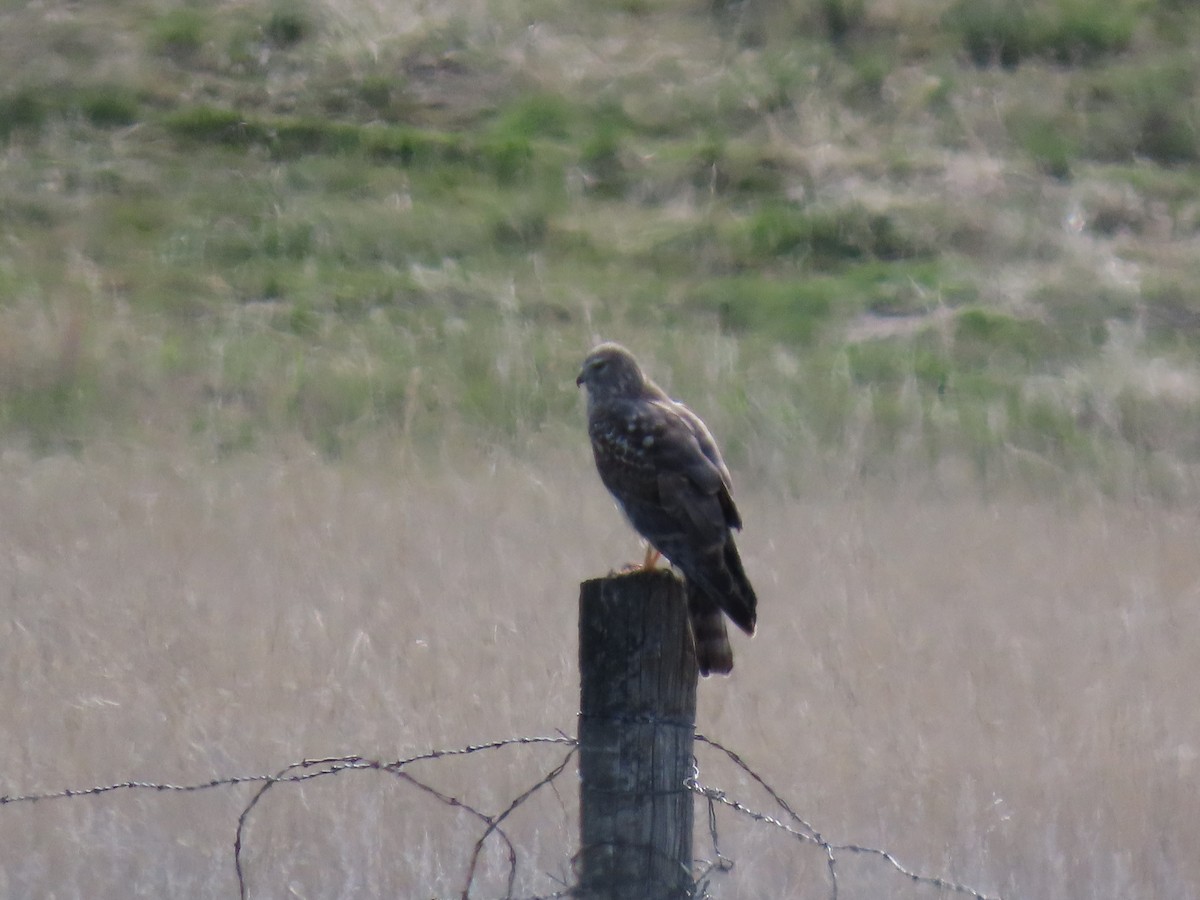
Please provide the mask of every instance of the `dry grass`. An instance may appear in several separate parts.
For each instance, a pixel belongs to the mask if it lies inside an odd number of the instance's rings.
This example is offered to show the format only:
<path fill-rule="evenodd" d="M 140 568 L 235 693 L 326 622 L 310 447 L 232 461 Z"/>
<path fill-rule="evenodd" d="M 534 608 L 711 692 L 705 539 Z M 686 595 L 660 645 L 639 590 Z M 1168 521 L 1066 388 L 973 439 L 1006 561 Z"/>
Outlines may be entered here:
<path fill-rule="evenodd" d="M 503 458 L 400 471 L 388 460 L 336 466 L 300 454 L 201 464 L 190 453 L 89 451 L 80 458 L 0 458 L 1 707 L 0 793 L 141 779 L 196 781 L 237 772 L 270 771 L 307 755 L 358 753 L 382 757 L 518 734 L 573 732 L 576 697 L 574 632 L 576 583 L 636 554 L 635 544 L 600 489 L 583 451 L 541 463 Z M 700 729 L 736 749 L 830 838 L 885 846 L 915 868 L 953 877 L 1010 898 L 1200 897 L 1195 791 L 1200 734 L 1193 693 L 1200 657 L 1200 575 L 1195 512 L 1091 500 L 1070 505 L 856 492 L 840 499 L 782 498 L 764 484 L 742 484 L 746 558 L 763 600 L 761 633 L 740 644 L 734 677 L 701 684 Z M 0 808 L 0 895 L 8 897 L 231 896 L 233 828 L 250 788 L 183 796 L 117 796 Z M 360 773 L 273 793 L 250 822 L 249 883 L 254 897 L 444 896 L 457 894 L 476 827 L 392 780 Z M 723 848 L 739 865 L 712 888 L 719 897 L 826 896 L 822 857 L 759 828 L 723 821 Z M 569 875 L 576 803 L 569 779 L 521 814 L 511 830 L 525 864 L 521 889 L 549 891 Z M 524 750 L 423 769 L 431 781 L 493 811 L 555 763 L 554 753 Z M 868 861 L 845 860 L 842 896 L 932 896 Z M 704 778 L 757 805 L 768 804 L 738 775 L 706 756 Z M 491 859 L 479 896 L 502 894 L 500 855 Z"/>
<path fill-rule="evenodd" d="M 939 3 L 695 3 L 637 0 L 605 5 L 479 0 L 414 5 L 368 0 L 178 4 L 132 0 L 117 4 L 8 4 L 0 13 L 0 172 L 0 761 L 0 794 L 139 779 L 191 782 L 327 754 L 399 755 L 511 735 L 575 731 L 575 586 L 638 552 L 593 475 L 579 433 L 571 369 L 596 332 L 634 344 L 657 377 L 708 415 L 742 477 L 746 559 L 763 599 L 762 634 L 738 645 L 735 677 L 703 684 L 700 729 L 738 751 L 830 838 L 885 846 L 913 866 L 1014 898 L 1200 898 L 1197 679 L 1200 657 L 1200 558 L 1196 552 L 1200 403 L 1194 261 L 1200 240 L 1193 83 L 1195 12 L 1165 1 L 1112 57 L 1070 66 L 1037 34 L 1016 69 L 972 65 Z M 233 825 L 252 788 L 187 795 L 126 795 L 0 808 L 0 897 L 231 897 Z M 247 859 L 253 897 L 448 896 L 458 893 L 476 824 L 380 775 L 355 774 L 274 792 L 252 818 Z M 723 820 L 723 848 L 739 866 L 712 887 L 717 897 L 827 896 L 823 858 L 774 833 Z M 524 863 L 520 890 L 547 892 L 570 880 L 575 800 L 567 779 L 512 822 Z M 422 769 L 439 786 L 493 812 L 558 760 L 529 748 Z M 845 861 L 841 896 L 932 896 L 868 860 Z M 706 755 L 704 778 L 766 808 L 744 776 Z M 502 894 L 503 859 L 491 855 L 479 894 Z M 296 40 L 274 27 L 290 9 Z"/>

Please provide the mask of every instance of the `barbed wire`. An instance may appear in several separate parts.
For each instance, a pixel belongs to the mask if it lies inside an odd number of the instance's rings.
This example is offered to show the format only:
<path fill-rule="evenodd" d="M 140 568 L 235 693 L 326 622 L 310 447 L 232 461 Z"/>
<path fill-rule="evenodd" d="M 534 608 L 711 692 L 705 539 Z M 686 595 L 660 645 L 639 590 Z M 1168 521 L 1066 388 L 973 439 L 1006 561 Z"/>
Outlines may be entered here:
<path fill-rule="evenodd" d="M 235 774 L 194 783 L 178 783 L 131 780 L 87 787 L 0 795 L 0 807 L 97 796 L 123 791 L 192 793 L 253 784 L 260 786 L 238 816 L 234 844 L 234 864 L 241 900 L 247 900 L 248 890 L 244 860 L 245 838 L 251 815 L 273 787 L 292 785 L 353 771 L 373 771 L 393 776 L 450 808 L 464 812 L 484 827 L 470 854 L 458 900 L 470 900 L 480 858 L 489 839 L 494 835 L 504 847 L 507 867 L 506 891 L 498 900 L 557 900 L 575 895 L 569 884 L 552 893 L 518 897 L 514 896 L 519 862 L 516 846 L 501 825 L 528 800 L 561 777 L 578 750 L 578 739 L 561 732 L 548 736 L 521 736 L 434 750 L 390 761 L 355 755 L 302 759 L 273 773 Z M 830 841 L 805 819 L 741 756 L 718 741 L 697 732 L 695 740 L 721 754 L 760 787 L 784 815 L 784 819 L 760 810 L 716 787 L 701 782 L 698 759 L 684 787 L 705 800 L 713 860 L 699 860 L 699 871 L 694 875 L 692 897 L 707 898 L 711 876 L 732 870 L 734 863 L 720 849 L 717 809 L 728 809 L 742 818 L 783 832 L 799 842 L 822 850 L 829 875 L 831 900 L 838 900 L 838 854 L 868 855 L 884 860 L 895 872 L 913 882 L 980 900 L 1001 900 L 997 897 L 940 876 L 923 875 L 899 862 L 892 853 L 876 847 Z M 415 764 L 489 752 L 508 747 L 546 745 L 566 748 L 560 760 L 492 816 L 459 797 L 446 793 L 405 770 Z"/>
<path fill-rule="evenodd" d="M 922 875 L 904 866 L 890 853 L 881 849 L 855 844 L 834 844 L 823 838 L 813 826 L 798 816 L 781 796 L 737 754 L 716 741 L 697 733 L 696 740 L 721 752 L 763 788 L 800 828 L 794 827 L 727 797 L 724 791 L 705 786 L 694 776 L 688 782 L 689 789 L 708 800 L 710 829 L 716 855 L 721 858 L 716 842 L 715 809 L 717 804 L 723 805 L 755 821 L 780 829 L 803 843 L 810 843 L 823 849 L 826 854 L 831 886 L 831 900 L 838 899 L 837 853 L 843 852 L 876 856 L 885 860 L 899 873 L 914 882 L 966 895 L 978 900 L 1000 900 L 969 887 L 937 876 Z"/>

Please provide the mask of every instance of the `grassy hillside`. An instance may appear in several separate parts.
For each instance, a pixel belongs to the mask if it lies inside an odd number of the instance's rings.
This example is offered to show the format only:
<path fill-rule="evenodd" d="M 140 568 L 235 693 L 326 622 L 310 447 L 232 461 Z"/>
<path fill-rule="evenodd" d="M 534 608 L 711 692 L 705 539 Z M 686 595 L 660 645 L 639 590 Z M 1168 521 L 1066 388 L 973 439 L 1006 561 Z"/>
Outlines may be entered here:
<path fill-rule="evenodd" d="M 1200 451 L 1200 304 L 1194 295 L 1200 210 L 1199 11 L 1181 2 L 1046 0 L 1031 3 L 822 0 L 787 2 L 448 3 L 423 7 L 357 2 L 175 4 L 131 1 L 71 6 L 6 4 L 0 15 L 0 235 L 0 424 L 7 439 L 45 450 L 81 447 L 101 437 L 141 443 L 179 437 L 223 456 L 301 438 L 329 457 L 398 438 L 434 453 L 465 443 L 542 444 L 579 418 L 572 376 L 581 353 L 597 335 L 625 340 L 651 362 L 654 373 L 712 417 L 738 468 L 802 480 L 829 462 L 852 475 L 961 468 L 973 477 L 1060 480 L 1080 474 L 1108 489 L 1176 496 L 1192 490 Z"/>
<path fill-rule="evenodd" d="M 754 642 L 735 634 L 736 673 L 701 684 L 699 729 L 733 748 L 828 838 L 887 848 L 907 865 L 1010 898 L 1200 898 L 1197 681 L 1200 652 L 1200 356 L 1200 7 L 1185 0 L 317 0 L 0 2 L 0 710 L 0 796 L 141 779 L 190 783 L 345 752 L 384 758 L 514 735 L 576 730 L 576 584 L 640 554 L 591 469 L 574 375 L 586 348 L 600 336 L 628 342 L 662 383 L 704 413 L 728 453 L 747 526 L 739 542 L 763 607 Z M 0 806 L 0 897 L 236 896 L 231 845 L 248 786 L 188 795 L 140 792 Z M 362 773 L 274 791 L 252 815 L 244 846 L 251 897 L 457 896 L 478 823 L 399 782 Z M 826 858 L 723 810 L 720 846 L 738 865 L 713 880 L 714 898 L 827 897 Z M 571 881 L 576 796 L 566 780 L 505 822 L 522 862 L 517 891 L 547 895 Z M 442 760 L 419 773 L 438 789 L 494 814 L 545 773 L 549 758 L 525 747 L 504 757 Z M 932 887 L 904 883 L 877 859 L 842 857 L 840 897 L 930 898 Z M 758 809 L 777 809 L 745 773 L 702 757 L 703 778 Z M 474 898 L 504 893 L 505 848 L 491 844 Z M 709 853 L 706 810 L 697 807 L 698 853 Z"/>

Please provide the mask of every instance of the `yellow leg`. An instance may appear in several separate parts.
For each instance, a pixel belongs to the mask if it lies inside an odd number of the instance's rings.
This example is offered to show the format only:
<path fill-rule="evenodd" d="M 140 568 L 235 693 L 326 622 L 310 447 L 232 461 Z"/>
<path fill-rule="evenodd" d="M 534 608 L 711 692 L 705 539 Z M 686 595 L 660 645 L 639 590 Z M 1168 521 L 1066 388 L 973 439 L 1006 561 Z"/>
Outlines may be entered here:
<path fill-rule="evenodd" d="M 642 571 L 653 571 L 661 555 L 653 546 L 647 544 L 645 555 L 641 564 L 635 563 L 629 563 L 622 568 L 621 572 L 627 574 Z"/>
<path fill-rule="evenodd" d="M 642 567 L 645 570 L 653 570 L 661 556 L 660 552 L 648 543 Z"/>

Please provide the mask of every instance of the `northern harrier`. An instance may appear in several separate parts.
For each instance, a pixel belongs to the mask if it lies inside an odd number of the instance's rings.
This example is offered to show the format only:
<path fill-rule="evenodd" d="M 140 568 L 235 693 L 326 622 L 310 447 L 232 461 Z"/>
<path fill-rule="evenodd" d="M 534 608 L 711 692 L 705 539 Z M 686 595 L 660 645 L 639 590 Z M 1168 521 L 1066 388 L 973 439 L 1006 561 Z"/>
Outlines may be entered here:
<path fill-rule="evenodd" d="M 732 497 L 730 474 L 706 425 L 686 406 L 669 398 L 655 383 L 645 376 L 633 355 L 618 343 L 602 343 L 589 353 L 576 382 L 588 391 L 588 428 L 598 473 L 634 527 L 657 552 L 647 554 L 646 566 L 651 567 L 659 552 L 685 575 L 688 605 L 700 673 L 730 673 L 734 661 L 722 612 L 747 634 L 753 634 L 756 623 L 756 597 L 744 571 L 731 531 L 743 525 Z"/>

